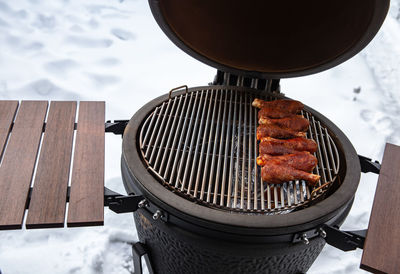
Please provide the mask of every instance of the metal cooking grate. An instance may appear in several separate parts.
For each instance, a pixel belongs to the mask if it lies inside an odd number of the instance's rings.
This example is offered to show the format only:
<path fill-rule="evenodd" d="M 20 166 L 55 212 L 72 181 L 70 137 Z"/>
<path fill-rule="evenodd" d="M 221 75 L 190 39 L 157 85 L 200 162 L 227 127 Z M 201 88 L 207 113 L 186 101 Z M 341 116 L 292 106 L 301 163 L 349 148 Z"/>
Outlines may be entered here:
<path fill-rule="evenodd" d="M 339 166 L 339 158 L 337 149 L 326 128 L 310 113 L 306 111 L 302 113 L 310 122 L 307 138 L 315 139 L 319 147 L 315 155 L 318 160 L 318 166 L 313 172 L 321 176 L 321 180 L 314 189 L 310 187 L 303 181 L 292 181 L 281 184 L 268 184 L 261 179 L 261 168 L 255 163 L 258 152 L 258 143 L 256 139 L 257 117 L 257 109 L 251 106 L 252 99 L 263 97 L 228 89 L 208 89 L 194 91 L 171 98 L 156 108 L 145 121 L 140 132 L 140 146 L 142 155 L 150 170 L 164 185 L 176 193 L 197 203 L 226 210 L 259 213 L 287 213 L 296 208 L 305 206 L 325 193 L 338 174 Z M 273 100 L 278 96 L 269 94 L 262 99 Z"/>

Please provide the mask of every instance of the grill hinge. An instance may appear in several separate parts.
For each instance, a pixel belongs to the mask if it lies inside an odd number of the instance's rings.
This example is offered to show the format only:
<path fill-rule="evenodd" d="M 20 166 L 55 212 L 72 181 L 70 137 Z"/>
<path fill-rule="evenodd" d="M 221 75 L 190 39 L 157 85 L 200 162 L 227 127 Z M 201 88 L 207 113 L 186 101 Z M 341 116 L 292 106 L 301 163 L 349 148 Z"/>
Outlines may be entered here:
<path fill-rule="evenodd" d="M 327 243 L 335 247 L 344 251 L 349 251 L 354 250 L 357 248 L 363 249 L 367 231 L 367 229 L 363 230 L 355 231 L 343 231 L 336 227 L 328 225 L 324 225 L 321 229 L 326 233 L 325 239 Z"/>
<path fill-rule="evenodd" d="M 378 161 L 371 161 L 373 160 L 364 156 L 358 155 L 361 167 L 361 171 L 364 173 L 366 173 L 370 172 L 378 174 L 380 173 L 381 165 Z"/>

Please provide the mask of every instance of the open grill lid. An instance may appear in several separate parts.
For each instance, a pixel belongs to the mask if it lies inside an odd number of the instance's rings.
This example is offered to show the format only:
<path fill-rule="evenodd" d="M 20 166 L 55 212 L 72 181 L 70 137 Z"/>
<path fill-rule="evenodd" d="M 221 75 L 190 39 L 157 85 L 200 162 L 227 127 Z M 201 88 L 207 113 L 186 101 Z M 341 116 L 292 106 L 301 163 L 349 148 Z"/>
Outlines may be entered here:
<path fill-rule="evenodd" d="M 283 78 L 306 75 L 319 72 L 335 66 L 347 60 L 363 49 L 373 38 L 383 23 L 389 7 L 389 0 L 347 0 L 325 1 L 314 0 L 304 1 L 291 1 L 287 0 L 267 1 L 192 0 L 181 1 L 177 0 L 149 0 L 150 6 L 154 16 L 161 28 L 166 34 L 177 46 L 190 55 L 207 64 L 227 72 L 260 78 Z"/>

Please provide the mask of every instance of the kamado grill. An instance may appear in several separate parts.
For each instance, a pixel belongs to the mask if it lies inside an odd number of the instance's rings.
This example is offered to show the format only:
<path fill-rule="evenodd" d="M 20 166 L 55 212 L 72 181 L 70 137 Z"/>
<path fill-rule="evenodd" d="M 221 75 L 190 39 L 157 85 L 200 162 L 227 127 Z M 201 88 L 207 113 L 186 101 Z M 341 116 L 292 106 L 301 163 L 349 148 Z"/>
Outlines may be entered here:
<path fill-rule="evenodd" d="M 153 271 L 160 273 L 297 273 L 306 272 L 327 242 L 344 250 L 362 247 L 365 236 L 360 233 L 346 233 L 338 230 L 350 210 L 359 181 L 362 163 L 364 173 L 379 165 L 358 156 L 352 145 L 341 130 L 320 113 L 305 105 L 302 115 L 311 123 L 306 137 L 316 141 L 318 148 L 315 154 L 319 162 L 314 172 L 322 177 L 314 188 L 299 180 L 274 185 L 262 181 L 260 168 L 256 163 L 259 143 L 256 138 L 257 111 L 251 104 L 256 97 L 267 101 L 285 98 L 280 92 L 278 79 L 315 73 L 337 65 L 359 52 L 374 36 L 384 21 L 390 1 L 374 0 L 362 0 L 325 2 L 317 1 L 298 2 L 281 1 L 275 2 L 255 1 L 246 5 L 230 1 L 161 1 L 149 0 L 154 16 L 161 28 L 178 47 L 199 60 L 219 69 L 213 83 L 208 86 L 192 88 L 182 86 L 146 104 L 131 119 L 123 133 L 122 176 L 127 192 L 142 196 L 134 216 L 139 238 L 143 244 L 134 251 L 140 255 L 148 252 Z M 135 267 L 140 268 L 140 259 L 135 259 Z"/>
<path fill-rule="evenodd" d="M 396 165 L 400 160 L 400 147 L 387 143 L 382 164 L 358 155 L 350 142 L 338 127 L 317 111 L 305 105 L 300 114 L 310 123 L 305 137 L 314 140 L 317 146 L 314 156 L 307 155 L 318 162 L 313 171 L 320 179 L 314 186 L 303 180 L 288 181 L 278 184 L 264 181 L 257 160 L 260 144 L 257 138 L 258 110 L 251 105 L 256 98 L 268 101 L 287 98 L 280 91 L 280 79 L 311 74 L 331 68 L 354 56 L 370 42 L 384 21 L 389 5 L 389 0 L 310 1 L 208 1 L 149 0 L 153 15 L 164 32 L 178 47 L 199 60 L 218 69 L 215 80 L 207 86 L 191 88 L 180 86 L 144 105 L 130 120 L 108 121 L 104 124 L 105 102 L 52 101 L 49 108 L 47 101 L 0 101 L 0 229 L 45 228 L 103 225 L 105 206 L 118 213 L 133 212 L 140 242 L 132 244 L 135 273 L 142 273 L 141 258 L 145 258 L 150 273 L 306 273 L 326 243 L 345 251 L 364 248 L 361 268 L 381 273 L 398 273 L 400 266 L 397 256 L 400 252 L 400 211 L 396 210 L 400 194 L 400 172 Z M 351 209 L 361 172 L 380 173 L 368 230 L 343 232 L 339 228 Z M 104 131 L 123 135 L 121 165 L 123 181 L 128 194 L 124 196 L 104 187 Z"/>

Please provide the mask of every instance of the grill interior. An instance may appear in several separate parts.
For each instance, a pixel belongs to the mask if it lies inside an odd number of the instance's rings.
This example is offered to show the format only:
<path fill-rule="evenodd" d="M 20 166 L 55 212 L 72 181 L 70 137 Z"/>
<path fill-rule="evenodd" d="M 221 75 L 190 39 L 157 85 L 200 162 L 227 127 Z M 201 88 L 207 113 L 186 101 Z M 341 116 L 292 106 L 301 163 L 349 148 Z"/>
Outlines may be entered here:
<path fill-rule="evenodd" d="M 227 88 L 211 89 L 197 90 L 176 96 L 166 101 L 156 108 L 146 119 L 140 130 L 139 143 L 143 159 L 154 176 L 167 188 L 179 195 L 200 204 L 222 210 L 269 214 L 280 214 L 304 207 L 322 198 L 336 179 L 339 169 L 339 155 L 335 144 L 323 123 L 306 110 L 301 113 L 310 121 L 310 127 L 307 133 L 307 138 L 314 139 L 319 146 L 315 155 L 319 162 L 313 172 L 321 176 L 321 180 L 314 188 L 310 187 L 303 181 L 292 181 L 281 184 L 269 184 L 261 180 L 261 168 L 255 163 L 258 152 L 258 143 L 256 139 L 257 117 L 257 109 L 250 105 L 255 97 L 267 100 L 279 99 L 280 95 L 269 93 L 262 96 Z"/>

